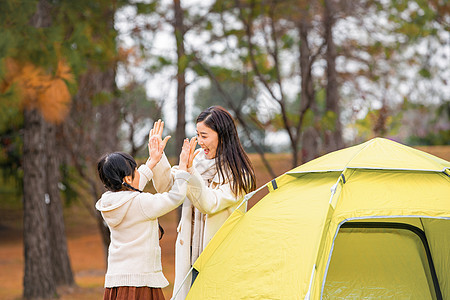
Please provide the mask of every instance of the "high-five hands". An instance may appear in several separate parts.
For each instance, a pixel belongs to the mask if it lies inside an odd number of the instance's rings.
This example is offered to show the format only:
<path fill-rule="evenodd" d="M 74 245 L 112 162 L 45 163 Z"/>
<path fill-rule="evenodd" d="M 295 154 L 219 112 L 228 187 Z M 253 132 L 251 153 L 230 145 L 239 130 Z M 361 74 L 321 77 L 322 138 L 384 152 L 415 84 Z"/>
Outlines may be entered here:
<path fill-rule="evenodd" d="M 166 145 L 171 136 L 167 136 L 162 140 L 162 135 L 164 127 L 164 121 L 159 120 L 154 123 L 153 127 L 149 133 L 149 141 L 148 146 L 149 154 L 149 158 L 147 162 L 147 166 L 151 169 L 160 161 Z M 200 149 L 194 151 L 197 144 L 197 136 L 190 139 L 185 138 L 180 155 L 179 169 L 186 170 L 192 167 L 195 156 L 199 153 Z"/>

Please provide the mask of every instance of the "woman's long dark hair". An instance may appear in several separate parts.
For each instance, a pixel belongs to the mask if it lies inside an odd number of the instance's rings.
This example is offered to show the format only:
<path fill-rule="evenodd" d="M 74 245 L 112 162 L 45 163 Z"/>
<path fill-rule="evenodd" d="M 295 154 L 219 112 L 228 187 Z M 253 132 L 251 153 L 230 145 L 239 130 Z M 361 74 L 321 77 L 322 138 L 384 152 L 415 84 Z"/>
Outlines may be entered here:
<path fill-rule="evenodd" d="M 220 106 L 212 106 L 200 113 L 195 123 L 203 122 L 208 127 L 215 131 L 218 135 L 218 144 L 216 152 L 216 168 L 221 177 L 227 179 L 232 182 L 232 190 L 236 196 L 243 194 L 241 192 L 248 193 L 256 189 L 256 182 L 254 170 L 250 160 L 241 145 L 235 124 L 233 119 L 229 112 Z"/>
<path fill-rule="evenodd" d="M 126 153 L 120 152 L 115 152 L 113 153 L 107 154 L 100 158 L 97 165 L 97 168 L 99 176 L 106 189 L 110 191 L 115 192 L 127 190 L 131 190 L 139 192 L 143 192 L 140 190 L 135 188 L 124 181 L 124 177 L 131 175 L 134 180 L 134 172 L 137 166 L 136 162 L 132 156 Z M 160 233 L 160 240 L 164 234 L 164 230 L 158 222 Z"/>

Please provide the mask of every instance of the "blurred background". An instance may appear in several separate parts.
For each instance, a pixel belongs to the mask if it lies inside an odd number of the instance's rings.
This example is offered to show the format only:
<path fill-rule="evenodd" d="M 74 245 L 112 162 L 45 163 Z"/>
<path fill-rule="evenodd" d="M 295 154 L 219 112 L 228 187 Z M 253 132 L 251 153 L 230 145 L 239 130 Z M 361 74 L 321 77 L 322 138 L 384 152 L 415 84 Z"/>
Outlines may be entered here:
<path fill-rule="evenodd" d="M 166 123 L 164 135 L 173 135 L 165 150 L 172 164 L 176 164 L 183 139 L 195 135 L 195 119 L 202 110 L 213 105 L 224 106 L 235 118 L 241 141 L 256 168 L 258 187 L 294 167 L 327 153 L 363 142 L 374 137 L 385 137 L 450 160 L 450 5 L 448 1 L 356 0 L 159 0 L 96 0 L 1 0 L 0 9 L 0 299 L 49 299 L 58 295 L 63 299 L 101 299 L 109 232 L 93 205 L 104 191 L 97 177 L 96 162 L 103 153 L 125 150 L 142 163 L 146 160 L 148 133 L 154 121 L 161 119 Z M 175 231 L 178 216 L 175 211 L 159 220 L 167 232 L 162 241 L 164 272 L 172 284 L 163 290 L 168 300 L 172 292 Z M 261 197 L 257 195 L 250 201 L 250 208 Z"/>

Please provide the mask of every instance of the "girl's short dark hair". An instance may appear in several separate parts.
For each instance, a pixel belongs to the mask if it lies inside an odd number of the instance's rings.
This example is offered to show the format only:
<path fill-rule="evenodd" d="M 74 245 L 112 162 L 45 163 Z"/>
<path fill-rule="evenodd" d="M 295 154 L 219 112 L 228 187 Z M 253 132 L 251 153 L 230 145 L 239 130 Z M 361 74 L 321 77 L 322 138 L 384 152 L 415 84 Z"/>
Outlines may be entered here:
<path fill-rule="evenodd" d="M 227 110 L 220 106 L 212 106 L 201 112 L 197 118 L 196 123 L 203 122 L 208 127 L 215 131 L 218 135 L 218 144 L 216 152 L 216 168 L 222 178 L 226 178 L 232 182 L 232 189 L 236 196 L 244 193 L 248 193 L 256 189 L 256 182 L 254 170 L 250 160 L 244 150 L 240 142 L 236 127 L 233 119 L 231 115 Z"/>
<path fill-rule="evenodd" d="M 100 158 L 97 165 L 97 168 L 99 176 L 106 189 L 113 192 L 124 190 L 124 177 L 131 175 L 134 180 L 134 171 L 137 167 L 137 163 L 132 156 L 126 153 L 120 152 L 115 152 L 113 153 L 107 154 Z"/>

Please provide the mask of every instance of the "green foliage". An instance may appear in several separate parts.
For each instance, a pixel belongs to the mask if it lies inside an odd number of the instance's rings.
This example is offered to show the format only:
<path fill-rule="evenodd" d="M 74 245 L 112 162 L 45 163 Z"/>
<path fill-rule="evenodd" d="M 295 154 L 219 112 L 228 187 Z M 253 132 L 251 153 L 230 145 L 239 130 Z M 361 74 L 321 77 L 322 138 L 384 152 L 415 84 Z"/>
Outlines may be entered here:
<path fill-rule="evenodd" d="M 234 29 L 228 29 L 224 31 L 224 35 L 227 36 L 234 36 L 238 39 L 239 43 L 238 45 L 241 47 L 244 47 L 248 45 L 247 41 L 245 39 L 245 34 L 246 34 L 244 30 L 238 29 L 232 28 Z"/>
<path fill-rule="evenodd" d="M 210 31 L 213 29 L 213 23 L 211 21 L 207 21 L 205 26 L 205 30 Z"/>
<path fill-rule="evenodd" d="M 422 103 L 411 103 L 406 100 L 403 104 L 402 109 L 405 115 L 408 114 L 413 117 L 412 121 L 419 120 L 424 121 L 420 129 L 420 134 L 416 129 L 411 136 L 408 136 L 406 142 L 410 145 L 450 145 L 450 132 L 449 128 L 450 112 L 450 101 L 445 101 L 439 105 L 425 105 Z M 410 126 L 411 124 L 406 124 Z M 414 126 L 417 124 L 412 124 Z"/>
<path fill-rule="evenodd" d="M 303 128 L 306 128 L 314 126 L 315 120 L 314 112 L 310 109 L 309 109 L 305 112 L 303 122 L 302 124 Z"/>
<path fill-rule="evenodd" d="M 385 109 L 381 108 L 381 109 L 372 110 L 368 112 L 365 118 L 357 120 L 355 126 L 358 132 L 358 136 L 365 140 L 378 136 L 392 136 L 397 134 L 402 124 L 401 122 L 404 115 L 401 113 L 394 115 L 389 114 Z"/>
<path fill-rule="evenodd" d="M 0 96 L 0 167 L 3 171 L 2 174 L 7 177 L 12 177 L 18 182 L 20 182 L 22 177 L 21 165 L 22 147 L 23 141 L 22 143 L 21 129 L 23 126 L 23 116 L 20 112 L 20 100 L 14 90 L 14 86 Z"/>
<path fill-rule="evenodd" d="M 395 0 L 387 2 L 387 6 L 381 6 L 382 11 L 387 9 L 390 13 L 389 20 L 397 25 L 395 31 L 408 37 L 408 42 L 416 41 L 416 40 L 429 35 L 433 35 L 437 33 L 435 25 L 432 23 L 439 22 L 441 12 L 439 10 L 444 8 L 439 7 L 439 2 L 435 2 L 432 6 L 429 1 L 420 0 L 410 1 L 400 0 L 402 1 Z"/>
<path fill-rule="evenodd" d="M 326 111 L 324 115 L 322 116 L 321 121 L 322 128 L 325 130 L 334 131 L 337 117 L 338 117 L 335 112 L 331 111 Z"/>
<path fill-rule="evenodd" d="M 159 56 L 158 55 L 157 59 L 159 63 L 162 67 L 164 66 L 168 66 L 172 65 L 173 62 L 168 58 L 167 57 Z"/>
<path fill-rule="evenodd" d="M 20 210 L 23 204 L 21 200 L 22 198 L 22 190 L 21 188 L 23 176 L 17 177 L 7 172 L 4 168 L 0 168 L 0 209 L 11 209 Z"/>
<path fill-rule="evenodd" d="M 182 55 L 178 60 L 178 67 L 180 72 L 184 72 L 186 69 L 190 60 L 189 59 L 187 55 Z"/>
<path fill-rule="evenodd" d="M 324 112 L 326 107 L 326 90 L 323 88 L 319 88 L 315 94 L 315 103 L 317 107 L 319 110 Z"/>
<path fill-rule="evenodd" d="M 425 78 L 431 78 L 431 72 L 426 68 L 422 68 L 419 72 L 420 75 Z"/>
<path fill-rule="evenodd" d="M 412 146 L 416 146 L 437 145 L 450 145 L 450 130 L 440 130 L 436 132 L 430 132 L 426 135 L 422 137 L 414 135 L 409 137 L 407 140 L 407 144 Z"/>
<path fill-rule="evenodd" d="M 357 120 L 354 126 L 356 126 L 355 127 L 357 131 L 357 135 L 363 139 L 363 140 L 367 140 L 373 137 L 374 136 L 373 131 L 373 119 L 374 118 L 370 117 L 373 113 L 368 113 L 365 118 Z"/>
<path fill-rule="evenodd" d="M 198 64 L 193 64 L 191 68 L 193 72 L 196 72 L 194 73 L 198 75 L 196 76 L 203 77 L 208 76 L 208 74 L 206 70 L 204 69 L 202 65 Z"/>
<path fill-rule="evenodd" d="M 30 25 L 30 20 L 35 12 L 38 1 L 34 0 L 23 1 L 3 0 L 0 4 L 0 88 L 2 88 L 2 82 L 8 74 L 5 65 L 6 58 L 12 58 L 20 64 L 31 63 L 38 67 L 42 67 L 49 74 L 55 73 L 58 61 L 65 60 L 69 65 L 76 78 L 89 68 L 98 69 L 104 69 L 117 61 L 116 33 L 113 26 L 114 8 L 110 1 L 102 0 L 97 1 L 83 0 L 72 1 L 68 0 L 50 1 L 51 11 L 51 25 L 37 28 Z M 21 178 L 22 137 L 20 133 L 23 127 L 23 117 L 21 111 L 21 95 L 14 85 L 6 89 L 0 90 L 0 164 L 4 173 L 17 178 Z M 94 96 L 94 102 L 103 103 L 111 98 L 110 94 L 101 93 Z M 78 83 L 70 83 L 69 87 L 72 94 L 77 92 Z M 128 1 L 119 0 L 115 2 L 117 8 Z"/>
<path fill-rule="evenodd" d="M 150 73 L 148 74 L 153 74 L 157 73 L 161 71 L 167 67 L 175 65 L 174 64 L 174 62 L 168 57 L 163 56 L 159 55 L 155 55 L 147 61 L 151 61 L 150 65 L 146 68 L 146 72 Z"/>
<path fill-rule="evenodd" d="M 231 109 L 225 103 L 224 97 L 228 96 L 228 98 L 232 101 L 234 106 L 237 107 L 242 106 L 244 102 L 247 105 L 251 105 L 250 101 L 251 94 L 246 95 L 245 88 L 238 78 L 232 78 L 237 74 L 227 69 L 217 67 L 212 69 L 217 79 L 220 83 L 222 91 L 226 92 L 226 96 L 220 91 L 215 84 L 214 84 L 198 89 L 194 96 L 196 106 L 193 112 L 193 119 L 195 120 L 198 114 L 206 108 L 215 105 L 221 105 L 228 109 Z"/>
<path fill-rule="evenodd" d="M 136 2 L 135 5 L 137 9 L 137 13 L 140 14 L 151 14 L 155 12 L 156 12 L 157 9 L 159 4 L 158 1 L 154 1 L 153 3 L 152 1 L 148 3 L 144 3 Z"/>
<path fill-rule="evenodd" d="M 14 37 L 13 32 L 0 29 L 0 36 L 1 34 L 0 43 L 0 79 L 4 76 L 6 71 L 4 67 L 4 60 L 7 56 L 9 51 L 14 47 L 14 43 L 15 41 Z"/>
<path fill-rule="evenodd" d="M 38 1 L 29 1 L 25 2 L 8 0 L 0 2 L 0 30 L 2 30 L 2 38 L 0 42 L 0 58 L 7 56 L 23 61 L 29 61 L 50 70 L 54 70 L 59 59 L 64 58 L 68 61 L 75 75 L 79 75 L 91 64 L 103 67 L 108 66 L 116 57 L 116 50 L 115 41 L 116 33 L 112 25 L 113 19 L 113 13 L 110 1 L 89 1 L 85 0 L 73 1 L 58 1 L 52 3 L 52 23 L 50 27 L 36 28 L 29 25 L 29 21 L 35 10 Z M 118 1 L 119 6 L 125 1 Z"/>
<path fill-rule="evenodd" d="M 76 182 L 81 180 L 76 176 L 77 172 L 74 167 L 72 167 L 66 164 L 62 164 L 60 167 L 61 177 L 60 187 L 61 193 L 64 199 L 64 205 L 69 206 L 77 200 L 78 194 L 75 187 L 76 186 Z"/>
<path fill-rule="evenodd" d="M 159 118 L 161 118 L 161 108 L 159 103 L 154 99 L 148 97 L 144 86 L 140 85 L 133 84 L 121 91 L 120 98 L 123 99 L 123 106 L 124 112 L 129 113 L 136 119 L 146 119 L 146 121 L 150 121 L 148 119 L 155 121 Z"/>
<path fill-rule="evenodd" d="M 100 92 L 94 95 L 93 94 L 92 101 L 93 105 L 100 105 L 108 103 L 113 97 L 113 96 L 111 93 L 107 92 Z"/>
<path fill-rule="evenodd" d="M 149 128 L 157 120 L 162 118 L 162 110 L 161 103 L 156 99 L 148 97 L 145 86 L 135 82 L 133 82 L 120 91 L 121 107 L 121 118 L 127 126 L 121 129 L 120 136 L 131 145 L 127 145 L 132 148 L 132 152 L 136 151 L 130 155 L 137 156 L 148 157 L 147 143 L 148 137 L 148 131 L 142 132 L 142 128 Z M 170 152 L 169 148 L 166 148 L 166 153 Z M 180 153 L 176 153 L 177 156 Z M 166 136 L 167 132 L 164 133 Z"/>
<path fill-rule="evenodd" d="M 294 45 L 295 41 L 293 37 L 290 34 L 286 33 L 281 37 L 282 45 L 282 49 L 290 49 Z"/>
<path fill-rule="evenodd" d="M 285 128 L 284 124 L 285 124 L 283 119 L 282 114 L 278 113 L 274 115 L 271 121 L 271 124 L 273 128 L 277 131 L 282 130 L 286 129 Z"/>

